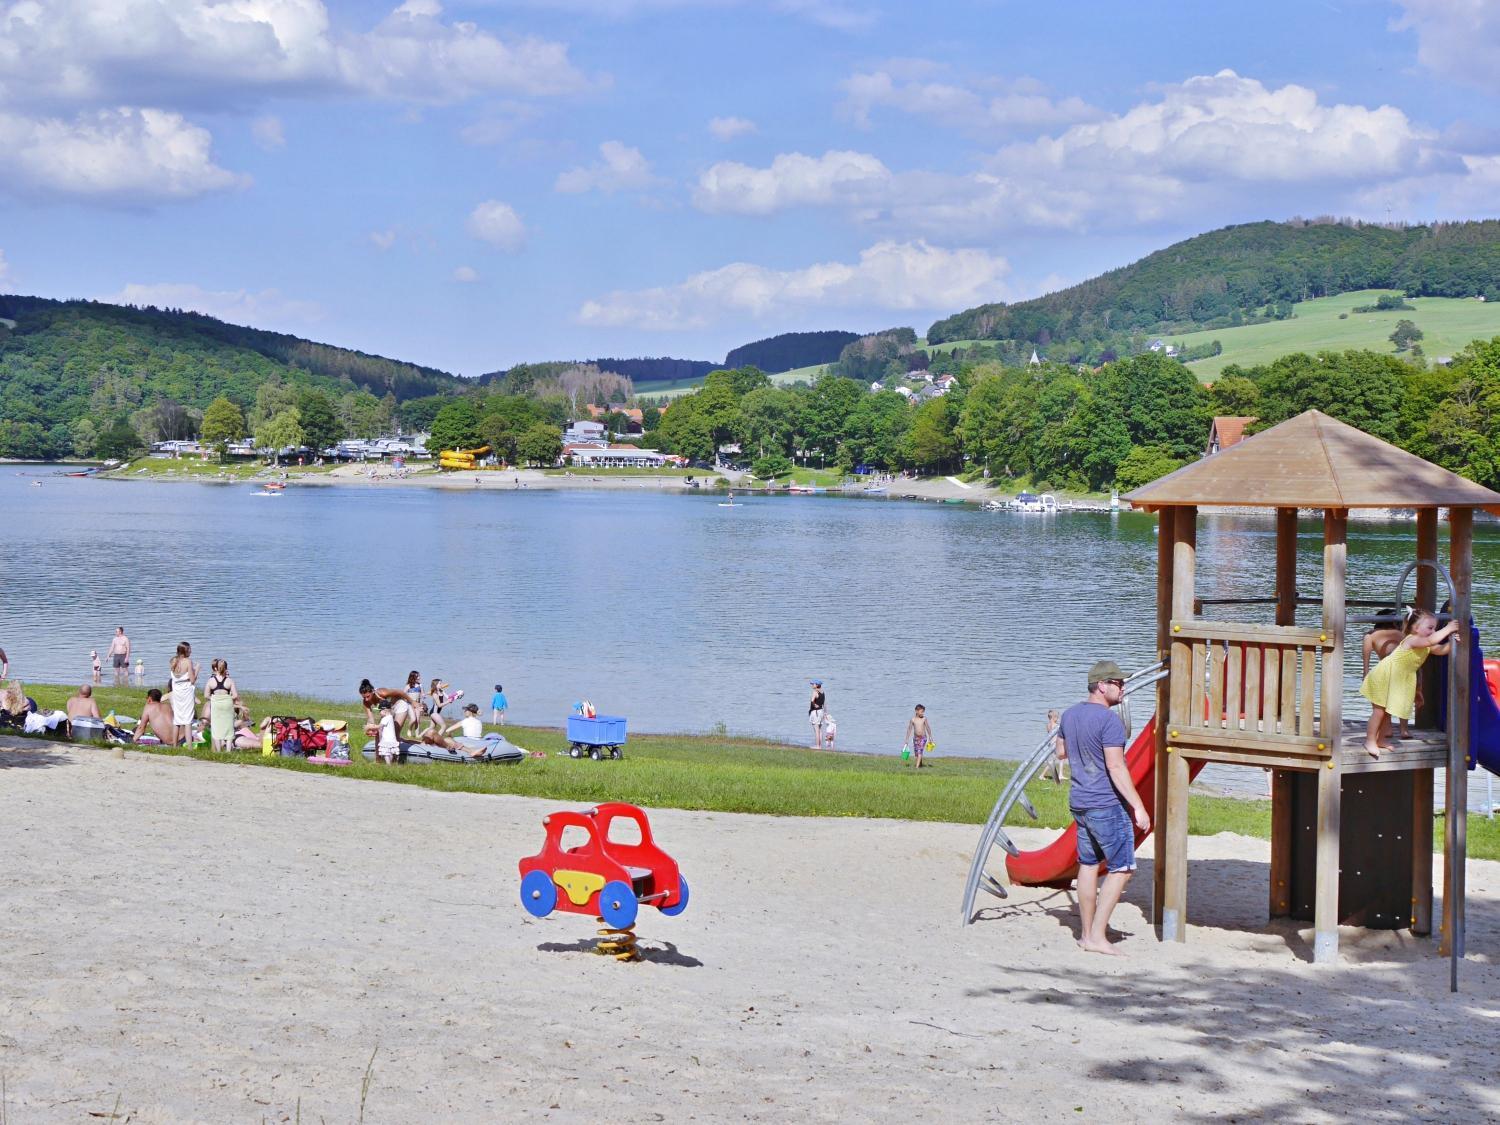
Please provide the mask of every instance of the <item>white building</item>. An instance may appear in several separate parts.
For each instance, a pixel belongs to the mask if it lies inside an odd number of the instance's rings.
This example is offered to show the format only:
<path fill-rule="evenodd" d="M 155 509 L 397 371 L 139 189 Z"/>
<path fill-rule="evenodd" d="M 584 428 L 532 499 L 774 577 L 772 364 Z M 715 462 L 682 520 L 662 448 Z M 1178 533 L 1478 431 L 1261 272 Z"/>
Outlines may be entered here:
<path fill-rule="evenodd" d="M 608 440 L 603 423 L 584 420 L 572 422 L 562 433 L 562 439 L 565 445 L 576 444 L 589 444 L 608 445 Z"/>
<path fill-rule="evenodd" d="M 563 461 L 570 461 L 577 468 L 660 468 L 668 464 L 667 456 L 655 450 L 649 450 L 627 445 L 601 445 L 587 443 L 565 445 L 563 451 Z"/>

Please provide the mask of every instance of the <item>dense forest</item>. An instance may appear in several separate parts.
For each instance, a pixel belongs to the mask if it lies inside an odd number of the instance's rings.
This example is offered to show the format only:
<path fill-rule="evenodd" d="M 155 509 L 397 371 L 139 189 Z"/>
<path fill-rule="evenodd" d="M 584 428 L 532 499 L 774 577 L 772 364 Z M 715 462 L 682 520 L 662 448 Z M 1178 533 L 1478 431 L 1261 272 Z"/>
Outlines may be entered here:
<path fill-rule="evenodd" d="M 1099 362 L 1133 351 L 1143 335 L 1233 326 L 1289 316 L 1293 302 L 1357 289 L 1395 288 L 1411 296 L 1483 297 L 1500 301 L 1500 220 L 1415 226 L 1387 226 L 1328 220 L 1295 220 L 1231 226 L 1177 243 L 1128 266 L 1031 301 L 980 306 L 936 322 L 927 333 L 929 343 L 971 339 L 1025 342 L 1060 360 Z"/>
<path fill-rule="evenodd" d="M 195 435 L 204 407 L 222 395 L 249 415 L 292 404 L 304 392 L 318 393 L 309 410 L 321 416 L 325 406 L 342 418 L 345 432 L 362 433 L 390 426 L 401 401 L 434 393 L 453 394 L 464 381 L 436 370 L 268 332 L 234 326 L 194 313 L 0 295 L 0 316 L 15 322 L 15 329 L 0 328 L 0 456 L 48 459 L 114 453 L 132 430 L 139 442 Z M 98 438 L 112 430 L 116 438 L 102 448 Z"/>
<path fill-rule="evenodd" d="M 702 389 L 673 402 L 646 444 L 706 460 L 723 444 L 738 443 L 758 476 L 781 476 L 796 464 L 914 470 L 920 473 L 977 472 L 1038 487 L 1097 490 L 1136 488 L 1202 455 L 1213 414 L 1254 415 L 1262 428 L 1314 407 L 1490 487 L 1500 487 L 1500 342 L 1499 338 L 1471 343 L 1448 367 L 1431 368 L 1389 354 L 1361 351 L 1292 354 L 1255 368 L 1229 367 L 1211 388 L 1201 385 L 1178 361 L 1151 352 L 1092 369 L 1054 363 L 1010 367 L 993 360 L 941 359 L 956 380 L 947 394 L 913 401 L 895 390 L 870 391 L 865 382 L 830 372 L 810 386 L 777 387 L 753 367 L 713 372 Z"/>
<path fill-rule="evenodd" d="M 572 367 L 592 367 L 624 377 L 633 383 L 682 382 L 701 379 L 718 366 L 712 362 L 664 357 L 639 357 L 635 358 L 601 358 L 583 361 L 549 361 L 519 364 L 509 369 L 481 374 L 476 381 L 479 385 L 523 388 L 540 378 L 546 378 Z"/>
<path fill-rule="evenodd" d="M 830 363 L 836 360 L 845 346 L 860 338 L 857 333 L 832 330 L 825 331 L 785 333 L 739 346 L 729 351 L 723 366 L 727 369 L 752 366 L 768 373 L 775 374 L 799 368 Z"/>

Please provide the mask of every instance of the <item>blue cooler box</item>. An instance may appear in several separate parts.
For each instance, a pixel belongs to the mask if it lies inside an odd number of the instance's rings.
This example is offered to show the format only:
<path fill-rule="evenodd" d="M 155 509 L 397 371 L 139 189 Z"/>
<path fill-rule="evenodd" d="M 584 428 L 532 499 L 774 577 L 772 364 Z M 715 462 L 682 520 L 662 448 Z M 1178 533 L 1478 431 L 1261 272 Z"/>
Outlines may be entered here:
<path fill-rule="evenodd" d="M 600 715 L 594 718 L 586 718 L 579 716 L 570 716 L 567 721 L 567 736 L 570 742 L 593 746 L 612 746 L 623 745 L 626 741 L 626 717 Z"/>

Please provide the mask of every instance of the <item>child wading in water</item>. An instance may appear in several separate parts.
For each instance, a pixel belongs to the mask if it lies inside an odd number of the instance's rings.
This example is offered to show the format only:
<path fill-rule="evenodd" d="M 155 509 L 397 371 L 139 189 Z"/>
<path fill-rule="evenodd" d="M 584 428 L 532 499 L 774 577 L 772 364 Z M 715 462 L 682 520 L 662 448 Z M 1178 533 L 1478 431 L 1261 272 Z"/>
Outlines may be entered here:
<path fill-rule="evenodd" d="M 1363 681 L 1359 692 L 1372 703 L 1372 711 L 1367 727 L 1365 749 L 1373 757 L 1379 757 L 1380 750 L 1392 748 L 1380 740 L 1389 736 L 1389 719 L 1394 717 L 1406 722 L 1413 720 L 1417 693 L 1417 672 L 1430 654 L 1447 655 L 1451 649 L 1447 639 L 1456 635 L 1459 626 L 1456 620 L 1438 629 L 1435 614 L 1427 610 L 1413 609 L 1407 616 L 1400 641 Z"/>

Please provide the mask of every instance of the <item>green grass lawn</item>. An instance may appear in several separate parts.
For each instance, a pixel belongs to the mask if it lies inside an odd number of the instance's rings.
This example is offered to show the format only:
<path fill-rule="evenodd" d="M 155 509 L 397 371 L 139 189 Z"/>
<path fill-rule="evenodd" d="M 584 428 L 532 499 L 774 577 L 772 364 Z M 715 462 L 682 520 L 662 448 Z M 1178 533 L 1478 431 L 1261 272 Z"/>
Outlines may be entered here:
<path fill-rule="evenodd" d="M 300 475 L 318 475 L 327 473 L 337 466 L 333 463 L 317 466 L 298 466 L 294 464 L 285 464 L 278 468 L 260 463 L 235 461 L 221 464 L 212 459 L 205 460 L 194 457 L 186 457 L 174 459 L 143 457 L 110 471 L 109 475 L 127 478 L 148 477 L 172 477 L 211 480 L 253 480 L 259 477 L 269 478 L 284 471 L 293 481 Z"/>
<path fill-rule="evenodd" d="M 1189 366 L 1202 381 L 1211 381 L 1230 363 L 1248 366 L 1266 363 L 1289 353 L 1328 350 L 1366 349 L 1394 354 L 1394 347 L 1388 339 L 1399 319 L 1412 319 L 1425 334 L 1421 344 L 1427 359 L 1454 355 L 1473 339 L 1500 336 L 1500 304 L 1460 298 L 1410 298 L 1414 311 L 1353 313 L 1354 306 L 1371 305 L 1384 290 L 1366 290 L 1296 303 L 1292 319 L 1248 326 L 1202 331 L 1161 337 L 1180 346 L 1191 347 L 1219 340 L 1225 349 L 1221 355 L 1193 362 Z"/>
<path fill-rule="evenodd" d="M 801 486 L 838 488 L 843 482 L 845 476 L 839 469 L 819 469 L 802 467 L 795 469 L 790 473 L 777 478 L 772 482 L 776 487 L 782 487 L 789 484 Z M 757 480 L 756 486 L 761 488 L 768 482 Z"/>
<path fill-rule="evenodd" d="M 786 386 L 798 383 L 813 383 L 830 368 L 831 364 L 819 364 L 794 369 L 774 374 L 770 376 L 772 383 L 779 386 Z"/>
<path fill-rule="evenodd" d="M 896 758 L 819 752 L 760 740 L 718 735 L 631 735 L 623 761 L 602 762 L 558 756 L 568 745 L 560 730 L 510 726 L 504 732 L 518 746 L 547 755 L 512 766 L 465 767 L 440 764 L 385 766 L 362 762 L 332 770 L 299 760 L 242 753 L 226 756 L 206 750 L 151 749 L 153 753 L 410 784 L 443 791 L 514 794 L 582 804 L 615 799 L 644 806 L 784 815 L 865 817 L 981 824 L 1015 767 L 1013 763 L 987 759 L 934 757 L 932 769 L 918 773 Z M 1199 836 L 1229 831 L 1267 839 L 1270 823 L 1269 802 L 1195 794 L 1189 804 L 1189 831 Z M 287 714 L 349 721 L 358 749 L 363 713 L 357 703 L 331 702 L 278 693 L 245 693 L 252 715 Z M 1027 789 L 1040 817 L 1035 823 L 1018 811 L 1012 823 L 1061 829 L 1069 822 L 1065 787 L 1038 780 Z M 1500 826 L 1484 817 L 1469 818 L 1469 855 L 1500 860 Z M 101 708 L 138 716 L 144 692 L 137 688 L 96 688 Z M 61 707 L 73 687 L 33 684 L 26 687 L 44 708 Z"/>
<path fill-rule="evenodd" d="M 935 344 L 929 344 L 923 339 L 917 345 L 920 350 L 925 350 L 930 355 L 945 354 L 960 349 L 967 349 L 977 345 L 992 345 L 996 342 L 992 340 L 963 340 L 951 341 Z"/>

